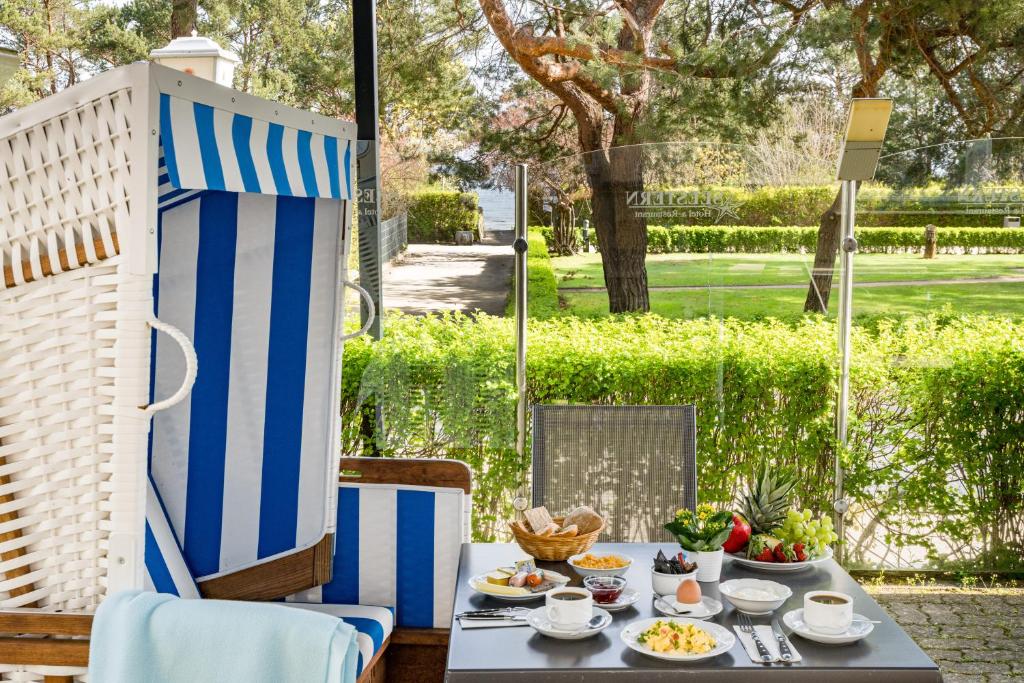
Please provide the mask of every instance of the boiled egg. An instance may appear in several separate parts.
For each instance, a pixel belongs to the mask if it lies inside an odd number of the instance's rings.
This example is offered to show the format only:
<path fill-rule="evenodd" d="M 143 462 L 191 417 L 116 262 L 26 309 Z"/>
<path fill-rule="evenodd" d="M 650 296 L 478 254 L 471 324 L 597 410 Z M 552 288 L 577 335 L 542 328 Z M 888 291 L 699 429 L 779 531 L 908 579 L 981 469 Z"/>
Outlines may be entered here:
<path fill-rule="evenodd" d="M 702 597 L 700 588 L 696 581 L 692 580 L 684 580 L 678 586 L 676 592 L 676 599 L 678 603 L 690 605 L 700 603 Z"/>

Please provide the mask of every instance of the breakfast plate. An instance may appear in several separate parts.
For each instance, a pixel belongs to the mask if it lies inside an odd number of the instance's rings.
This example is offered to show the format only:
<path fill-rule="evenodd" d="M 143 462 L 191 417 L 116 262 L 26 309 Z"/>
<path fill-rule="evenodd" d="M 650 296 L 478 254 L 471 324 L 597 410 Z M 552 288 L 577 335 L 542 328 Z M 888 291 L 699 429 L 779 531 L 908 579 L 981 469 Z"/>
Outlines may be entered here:
<path fill-rule="evenodd" d="M 715 623 L 686 618 L 649 618 L 630 623 L 620 631 L 620 637 L 627 647 L 643 655 L 663 660 L 686 663 L 706 660 L 728 652 L 736 642 L 735 635 L 729 630 Z M 640 642 L 639 637 L 658 622 L 672 622 L 683 627 L 688 625 L 703 631 L 713 639 L 713 646 L 707 652 L 699 653 L 669 652 L 656 652 L 649 644 Z"/>
<path fill-rule="evenodd" d="M 594 605 L 593 610 L 593 617 L 603 617 L 598 626 L 573 630 L 556 627 L 548 618 L 546 605 L 539 607 L 531 611 L 526 618 L 527 623 L 537 631 L 543 635 L 557 639 L 570 640 L 579 640 L 593 636 L 605 629 L 612 621 L 612 617 L 606 610 Z"/>
<path fill-rule="evenodd" d="M 801 571 L 822 563 L 832 558 L 833 552 L 830 547 L 826 547 L 824 554 L 819 557 L 798 562 L 764 562 L 750 559 L 739 553 L 726 553 L 726 557 L 730 558 L 737 565 L 760 571 L 781 573 Z"/>
<path fill-rule="evenodd" d="M 552 570 L 544 570 L 544 577 L 553 584 L 547 590 L 534 592 L 527 588 L 520 589 L 528 592 L 519 594 L 511 592 L 511 586 L 497 586 L 487 582 L 487 574 L 475 575 L 469 579 L 468 584 L 476 593 L 510 603 L 521 603 L 533 601 L 543 597 L 552 590 L 568 583 L 570 578 Z"/>
<path fill-rule="evenodd" d="M 812 630 L 803 619 L 803 608 L 788 611 L 783 616 L 783 622 L 796 634 L 806 639 L 824 644 L 839 645 L 853 643 L 866 638 L 873 630 L 874 626 L 868 618 L 862 615 L 854 613 L 852 623 L 846 632 L 834 635 L 826 634 Z"/>
<path fill-rule="evenodd" d="M 666 603 L 678 612 L 689 612 L 683 616 L 687 618 L 702 620 L 712 617 L 720 613 L 723 609 L 722 603 L 716 599 L 704 596 L 698 604 L 685 604 L 666 597 L 659 601 L 655 601 L 654 606 L 657 611 L 667 616 L 673 617 L 678 616 L 660 606 Z"/>
<path fill-rule="evenodd" d="M 635 588 L 626 587 L 615 601 L 611 603 L 599 603 L 595 601 L 595 607 L 600 607 L 609 612 L 618 612 L 626 609 L 637 602 L 640 596 L 639 592 Z"/>

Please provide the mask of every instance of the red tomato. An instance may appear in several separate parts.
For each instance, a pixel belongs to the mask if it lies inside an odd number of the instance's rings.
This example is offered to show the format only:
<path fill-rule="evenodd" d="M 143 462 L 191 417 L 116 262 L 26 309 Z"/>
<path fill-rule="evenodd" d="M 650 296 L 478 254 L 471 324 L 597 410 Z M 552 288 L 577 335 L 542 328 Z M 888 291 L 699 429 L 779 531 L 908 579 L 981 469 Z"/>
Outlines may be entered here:
<path fill-rule="evenodd" d="M 529 574 L 526 578 L 527 584 L 532 587 L 536 587 L 542 583 L 542 577 L 536 574 Z"/>

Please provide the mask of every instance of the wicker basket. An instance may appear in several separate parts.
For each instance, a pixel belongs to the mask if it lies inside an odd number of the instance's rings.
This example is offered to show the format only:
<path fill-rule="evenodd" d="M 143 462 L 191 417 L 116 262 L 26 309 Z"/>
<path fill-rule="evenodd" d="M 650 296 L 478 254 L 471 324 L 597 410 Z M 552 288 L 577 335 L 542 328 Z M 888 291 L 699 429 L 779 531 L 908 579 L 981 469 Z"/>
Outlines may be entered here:
<path fill-rule="evenodd" d="M 574 555 L 589 550 L 594 544 L 606 525 L 603 519 L 601 526 L 597 529 L 588 533 L 570 537 L 562 537 L 540 536 L 529 531 L 522 521 L 510 522 L 509 527 L 519 546 L 527 553 L 536 559 L 550 561 L 563 561 Z M 553 521 L 561 526 L 564 521 L 564 517 L 554 517 Z"/>

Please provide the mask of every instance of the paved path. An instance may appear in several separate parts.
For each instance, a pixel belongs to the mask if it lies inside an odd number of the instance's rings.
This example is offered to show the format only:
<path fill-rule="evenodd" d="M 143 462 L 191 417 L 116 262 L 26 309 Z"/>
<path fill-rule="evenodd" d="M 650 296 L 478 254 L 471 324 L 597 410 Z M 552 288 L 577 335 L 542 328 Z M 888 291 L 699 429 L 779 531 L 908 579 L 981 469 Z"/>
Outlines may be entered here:
<path fill-rule="evenodd" d="M 1021 634 L 1024 629 L 1024 588 L 991 588 L 969 589 L 940 585 L 911 586 L 901 585 L 874 585 L 867 583 L 864 587 L 939 665 L 946 683 L 1024 683 L 1024 656 L 1021 651 Z"/>
<path fill-rule="evenodd" d="M 491 315 L 503 316 L 510 287 L 513 262 L 512 235 L 510 231 L 490 232 L 483 243 L 466 246 L 423 244 L 411 244 L 403 256 L 384 269 L 384 309 L 396 309 L 416 315 L 452 310 L 467 312 L 479 310 Z"/>
<path fill-rule="evenodd" d="M 992 277 L 936 279 L 926 280 L 892 280 L 861 282 L 855 282 L 856 289 L 867 288 L 901 286 L 929 286 L 1000 283 L 1024 283 L 1024 276 L 996 276 Z M 699 285 L 669 286 L 648 286 L 649 291 L 697 291 L 709 289 L 753 289 L 758 290 L 807 289 L 807 282 L 795 284 Z M 572 292 L 587 293 L 605 292 L 606 287 L 581 287 L 559 286 L 560 290 Z"/>

